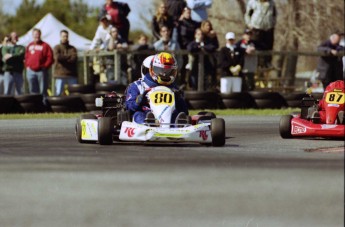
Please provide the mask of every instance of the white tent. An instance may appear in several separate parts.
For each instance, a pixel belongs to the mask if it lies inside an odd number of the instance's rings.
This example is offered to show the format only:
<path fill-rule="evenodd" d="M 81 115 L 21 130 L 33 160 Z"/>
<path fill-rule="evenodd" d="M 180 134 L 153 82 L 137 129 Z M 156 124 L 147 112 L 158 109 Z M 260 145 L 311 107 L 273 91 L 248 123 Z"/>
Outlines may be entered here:
<path fill-rule="evenodd" d="M 46 14 L 37 24 L 24 35 L 19 38 L 18 44 L 26 46 L 33 41 L 32 32 L 33 28 L 37 28 L 41 30 L 42 34 L 41 35 L 41 39 L 49 44 L 53 49 L 55 45 L 60 44 L 60 30 L 67 30 L 69 33 L 69 43 L 77 48 L 78 52 L 79 51 L 87 50 L 91 44 L 91 40 L 81 36 L 76 33 L 63 24 L 50 13 Z"/>

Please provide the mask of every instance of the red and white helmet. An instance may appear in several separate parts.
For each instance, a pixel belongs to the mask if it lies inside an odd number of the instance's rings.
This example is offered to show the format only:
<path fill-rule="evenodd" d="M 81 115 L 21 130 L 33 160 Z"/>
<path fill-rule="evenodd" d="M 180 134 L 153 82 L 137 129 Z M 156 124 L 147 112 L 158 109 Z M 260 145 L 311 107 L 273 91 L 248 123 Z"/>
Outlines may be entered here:
<path fill-rule="evenodd" d="M 149 71 L 150 71 L 150 74 L 153 79 L 153 80 L 162 85 L 168 85 L 172 84 L 175 80 L 177 75 L 177 63 L 175 57 L 171 54 L 166 52 L 162 52 L 160 53 L 155 55 L 152 60 Z"/>

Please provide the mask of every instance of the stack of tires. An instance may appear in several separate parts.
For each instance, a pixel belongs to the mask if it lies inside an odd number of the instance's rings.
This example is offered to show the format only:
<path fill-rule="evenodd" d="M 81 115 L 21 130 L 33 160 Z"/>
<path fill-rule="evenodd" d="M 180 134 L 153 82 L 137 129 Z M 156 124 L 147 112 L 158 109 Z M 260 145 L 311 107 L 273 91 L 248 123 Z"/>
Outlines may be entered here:
<path fill-rule="evenodd" d="M 262 109 L 268 108 L 271 109 L 279 109 L 283 107 L 287 107 L 287 104 L 284 98 L 277 92 L 266 92 L 256 91 L 252 91 L 248 93 L 254 98 L 256 105 L 257 108 Z"/>
<path fill-rule="evenodd" d="M 101 109 L 95 105 L 95 99 L 99 97 L 101 97 L 101 95 L 96 93 L 95 88 L 95 86 L 90 84 L 85 85 L 81 84 L 74 84 L 68 86 L 68 89 L 71 96 L 77 96 L 81 98 L 84 103 L 84 104 L 86 111 L 97 111 Z"/>
<path fill-rule="evenodd" d="M 190 110 L 191 109 L 215 109 L 219 108 L 221 99 L 218 93 L 210 91 L 198 92 L 200 91 L 185 91 L 184 96 Z"/>
<path fill-rule="evenodd" d="M 236 92 L 232 93 L 226 94 L 221 94 L 222 104 L 221 108 L 247 109 L 248 108 L 256 108 L 256 104 L 255 101 L 251 95 L 247 92 Z"/>
<path fill-rule="evenodd" d="M 16 100 L 13 96 L 5 96 L 1 95 L 0 98 L 0 114 L 4 114 L 13 113 L 19 112 L 18 108 L 18 104 Z"/>
<path fill-rule="evenodd" d="M 83 100 L 78 96 L 47 96 L 47 101 L 52 112 L 57 113 L 64 113 L 81 112 L 85 112 L 86 110 Z"/>
<path fill-rule="evenodd" d="M 301 107 L 301 102 L 303 98 L 309 96 L 305 93 L 301 93 L 303 92 L 299 93 L 296 93 L 282 94 L 286 102 L 288 107 L 294 108 L 298 108 Z"/>
<path fill-rule="evenodd" d="M 110 83 L 97 83 L 95 86 L 96 93 L 101 94 L 106 94 L 114 91 L 119 94 L 122 95 L 124 94 L 127 87 L 125 85 Z"/>
<path fill-rule="evenodd" d="M 19 111 L 21 113 L 39 113 L 46 112 L 46 106 L 43 105 L 43 96 L 40 94 L 28 94 L 24 95 L 21 95 L 15 96 L 16 101 L 17 99 Z"/>

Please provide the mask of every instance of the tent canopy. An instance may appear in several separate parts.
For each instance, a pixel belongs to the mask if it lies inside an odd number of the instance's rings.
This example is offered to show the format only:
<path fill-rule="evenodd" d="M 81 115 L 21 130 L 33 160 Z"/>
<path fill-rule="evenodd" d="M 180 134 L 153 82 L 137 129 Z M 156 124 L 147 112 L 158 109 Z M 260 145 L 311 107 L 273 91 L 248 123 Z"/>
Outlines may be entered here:
<path fill-rule="evenodd" d="M 91 44 L 91 40 L 81 36 L 76 33 L 63 24 L 56 18 L 50 13 L 46 14 L 37 24 L 24 35 L 19 38 L 18 44 L 26 46 L 33 41 L 32 32 L 33 28 L 37 28 L 41 30 L 41 39 L 49 44 L 53 48 L 58 44 L 60 44 L 60 30 L 67 30 L 69 33 L 69 43 L 75 47 L 79 51 L 87 50 Z"/>

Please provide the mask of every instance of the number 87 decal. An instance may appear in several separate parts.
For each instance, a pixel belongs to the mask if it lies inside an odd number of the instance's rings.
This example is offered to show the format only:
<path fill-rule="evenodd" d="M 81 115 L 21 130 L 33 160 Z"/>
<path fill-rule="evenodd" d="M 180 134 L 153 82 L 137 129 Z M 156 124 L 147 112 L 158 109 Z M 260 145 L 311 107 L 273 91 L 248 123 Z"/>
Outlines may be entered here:
<path fill-rule="evenodd" d="M 344 104 L 345 102 L 345 98 L 344 93 L 330 92 L 329 94 L 328 92 L 325 99 L 327 103 L 334 104 Z"/>

